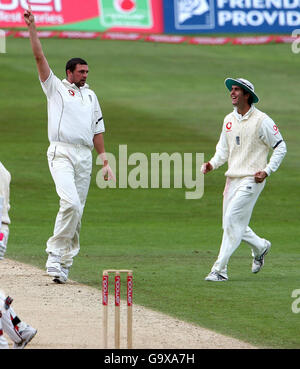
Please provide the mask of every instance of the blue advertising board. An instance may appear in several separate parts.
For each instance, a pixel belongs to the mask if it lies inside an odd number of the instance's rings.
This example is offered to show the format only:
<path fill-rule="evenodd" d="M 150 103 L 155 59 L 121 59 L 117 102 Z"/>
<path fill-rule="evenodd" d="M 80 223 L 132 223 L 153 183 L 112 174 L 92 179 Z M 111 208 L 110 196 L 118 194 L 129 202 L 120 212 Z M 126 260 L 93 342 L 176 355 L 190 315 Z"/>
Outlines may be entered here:
<path fill-rule="evenodd" d="M 164 0 L 164 28 L 165 33 L 187 33 L 191 34 L 210 33 L 274 33 L 281 34 L 286 33 L 290 34 L 294 30 L 300 27 L 300 0 Z"/>

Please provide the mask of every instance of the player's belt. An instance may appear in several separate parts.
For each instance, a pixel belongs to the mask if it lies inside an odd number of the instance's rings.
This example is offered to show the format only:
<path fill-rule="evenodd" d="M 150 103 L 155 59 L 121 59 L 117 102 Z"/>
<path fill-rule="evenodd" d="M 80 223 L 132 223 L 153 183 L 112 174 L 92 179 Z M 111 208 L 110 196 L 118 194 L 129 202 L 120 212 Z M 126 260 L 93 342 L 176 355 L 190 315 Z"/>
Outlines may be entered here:
<path fill-rule="evenodd" d="M 68 147 L 76 148 L 80 148 L 89 149 L 91 152 L 91 148 L 89 146 L 82 144 L 75 144 L 63 142 L 57 141 L 51 141 L 50 144 L 53 145 L 58 145 Z"/>

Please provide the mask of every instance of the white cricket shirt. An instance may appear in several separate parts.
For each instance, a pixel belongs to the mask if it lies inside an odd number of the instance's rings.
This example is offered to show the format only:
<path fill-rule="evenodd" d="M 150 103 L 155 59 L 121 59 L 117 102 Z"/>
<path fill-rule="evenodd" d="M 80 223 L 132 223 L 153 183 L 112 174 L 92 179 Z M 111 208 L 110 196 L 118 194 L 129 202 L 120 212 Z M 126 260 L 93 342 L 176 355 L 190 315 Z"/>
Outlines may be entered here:
<path fill-rule="evenodd" d="M 50 74 L 46 82 L 41 82 L 42 88 L 47 97 L 48 105 L 48 137 L 50 142 L 62 142 L 72 144 L 79 144 L 88 146 L 92 150 L 94 146 L 93 141 L 94 135 L 105 132 L 105 128 L 101 109 L 96 94 L 91 90 L 87 84 L 79 88 L 74 84 L 69 83 L 66 79 L 62 80 L 56 77 L 51 70 Z"/>
<path fill-rule="evenodd" d="M 216 152 L 213 158 L 209 161 L 215 170 L 228 161 L 228 169 L 224 175 L 231 177 L 242 177 L 252 175 L 257 171 L 265 171 L 269 177 L 271 173 L 276 171 L 280 165 L 287 151 L 285 144 L 277 126 L 271 118 L 257 109 L 252 105 L 248 112 L 243 116 L 239 114 L 236 109 L 225 117 L 221 134 L 216 148 Z M 269 148 L 274 150 L 268 164 L 267 159 Z"/>

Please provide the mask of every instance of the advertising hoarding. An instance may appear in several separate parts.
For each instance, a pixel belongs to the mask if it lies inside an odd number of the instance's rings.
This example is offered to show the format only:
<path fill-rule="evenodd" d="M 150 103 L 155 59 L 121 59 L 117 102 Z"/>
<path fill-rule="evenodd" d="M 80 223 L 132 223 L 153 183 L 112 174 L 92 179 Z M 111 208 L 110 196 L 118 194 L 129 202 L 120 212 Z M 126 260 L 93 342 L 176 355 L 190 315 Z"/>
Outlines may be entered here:
<path fill-rule="evenodd" d="M 162 0 L 56 0 L 0 0 L 0 28 L 14 28 L 19 27 L 26 28 L 23 18 L 24 10 L 28 8 L 29 3 L 35 16 L 37 26 L 41 28 L 77 31 L 88 31 L 103 32 L 108 30 L 113 31 L 137 31 L 145 33 L 163 33 Z"/>
<path fill-rule="evenodd" d="M 290 33 L 296 28 L 300 28 L 300 0 L 164 0 L 164 27 L 165 33 L 187 33 L 191 34 L 210 33 Z"/>

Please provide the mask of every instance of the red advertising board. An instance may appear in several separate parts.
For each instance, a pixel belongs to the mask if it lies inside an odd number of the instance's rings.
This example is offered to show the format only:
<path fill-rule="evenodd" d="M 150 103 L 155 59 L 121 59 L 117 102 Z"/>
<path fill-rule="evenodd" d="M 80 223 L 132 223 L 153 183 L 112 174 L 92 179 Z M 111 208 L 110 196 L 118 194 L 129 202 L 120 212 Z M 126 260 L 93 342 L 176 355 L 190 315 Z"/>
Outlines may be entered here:
<path fill-rule="evenodd" d="M 258 36 L 256 37 L 240 37 L 234 38 L 233 43 L 233 44 L 246 45 L 252 45 L 265 44 L 269 43 L 273 41 L 273 36 Z"/>
<path fill-rule="evenodd" d="M 35 17 L 37 26 L 49 29 L 76 31 L 102 32 L 105 31 L 136 31 L 146 33 L 163 33 L 162 0 L 0 0 L 0 28 L 7 28 L 26 27 L 23 18 L 23 14 L 30 4 Z"/>
<path fill-rule="evenodd" d="M 228 43 L 232 40 L 230 38 L 226 37 L 194 37 L 190 39 L 189 43 L 197 45 L 223 45 Z"/>
<path fill-rule="evenodd" d="M 42 0 L 33 2 L 29 0 L 0 0 L 0 27 L 25 27 L 23 16 L 24 11 L 28 9 L 28 5 L 31 5 L 32 10 L 35 15 L 36 24 L 40 26 L 49 26 L 80 22 L 80 21 L 92 18 L 98 11 L 97 1 L 93 0 L 87 1 L 88 6 L 80 7 L 75 5 L 75 4 L 79 5 L 80 1 L 68 0 Z"/>
<path fill-rule="evenodd" d="M 185 42 L 187 38 L 182 36 L 163 35 L 150 35 L 145 37 L 145 41 L 151 42 L 166 43 L 172 43 L 177 44 Z"/>

